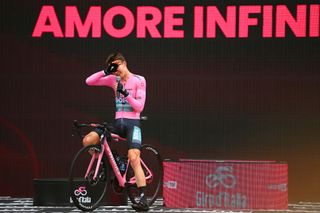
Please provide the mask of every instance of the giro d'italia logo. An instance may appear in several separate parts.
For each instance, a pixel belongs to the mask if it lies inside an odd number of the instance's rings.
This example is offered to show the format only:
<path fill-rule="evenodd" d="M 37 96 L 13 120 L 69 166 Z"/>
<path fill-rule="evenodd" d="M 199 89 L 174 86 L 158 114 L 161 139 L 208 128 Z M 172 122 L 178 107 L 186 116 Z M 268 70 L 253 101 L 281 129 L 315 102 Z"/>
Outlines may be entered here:
<path fill-rule="evenodd" d="M 85 204 L 91 203 L 91 197 L 86 195 L 88 194 L 88 193 L 85 186 L 80 186 L 78 189 L 74 190 L 74 195 L 77 196 L 77 201 L 78 199 L 79 203 L 87 203 Z"/>
<path fill-rule="evenodd" d="M 80 196 L 86 196 L 87 194 L 87 192 L 85 186 L 82 186 L 80 187 L 74 191 L 74 195 L 78 196 L 82 195 Z"/>
<path fill-rule="evenodd" d="M 206 185 L 210 188 L 215 188 L 221 185 L 225 188 L 230 189 L 235 187 L 236 183 L 236 178 L 233 174 L 233 168 L 230 166 L 219 166 L 215 171 L 215 173 L 214 174 L 210 174 L 206 176 L 206 181 L 205 179 Z"/>

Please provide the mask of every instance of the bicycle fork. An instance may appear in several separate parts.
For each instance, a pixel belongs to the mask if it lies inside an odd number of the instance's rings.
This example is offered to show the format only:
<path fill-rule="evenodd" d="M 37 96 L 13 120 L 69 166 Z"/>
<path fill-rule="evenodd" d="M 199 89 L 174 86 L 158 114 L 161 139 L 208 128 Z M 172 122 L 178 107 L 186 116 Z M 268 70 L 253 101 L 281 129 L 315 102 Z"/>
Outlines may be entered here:
<path fill-rule="evenodd" d="M 88 167 L 85 175 L 85 178 L 87 178 L 89 174 L 94 163 L 97 156 L 98 154 L 98 160 L 96 165 L 95 172 L 93 177 L 93 181 L 94 179 L 95 181 L 99 170 L 101 161 L 104 153 L 104 147 L 102 144 L 100 152 L 99 153 L 95 152 L 93 153 Z"/>

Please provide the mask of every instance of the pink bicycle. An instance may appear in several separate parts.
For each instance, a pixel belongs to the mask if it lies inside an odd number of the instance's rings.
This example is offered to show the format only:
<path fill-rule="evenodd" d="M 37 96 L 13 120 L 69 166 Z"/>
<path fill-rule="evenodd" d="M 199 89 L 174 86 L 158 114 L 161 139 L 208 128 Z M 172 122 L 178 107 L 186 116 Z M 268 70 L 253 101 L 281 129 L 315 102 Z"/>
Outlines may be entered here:
<path fill-rule="evenodd" d="M 103 128 L 104 132 L 99 144 L 81 148 L 80 150 L 73 159 L 69 173 L 69 188 L 70 196 L 74 204 L 80 209 L 84 211 L 92 211 L 98 207 L 106 192 L 107 186 L 110 182 L 111 173 L 114 172 L 114 179 L 112 183 L 117 192 L 127 192 L 128 196 L 132 203 L 137 203 L 139 194 L 136 183 L 133 171 L 127 158 L 116 156 L 112 151 L 108 143 L 112 141 L 125 141 L 127 140 L 111 132 L 112 127 L 106 123 L 98 124 L 79 124 L 76 120 L 73 125 L 78 130 L 83 127 Z M 162 160 L 158 151 L 153 147 L 151 145 L 143 144 L 141 151 L 141 164 L 145 174 L 147 183 L 146 193 L 149 206 L 153 204 L 157 197 L 162 185 L 162 176 L 163 172 L 162 167 Z"/>

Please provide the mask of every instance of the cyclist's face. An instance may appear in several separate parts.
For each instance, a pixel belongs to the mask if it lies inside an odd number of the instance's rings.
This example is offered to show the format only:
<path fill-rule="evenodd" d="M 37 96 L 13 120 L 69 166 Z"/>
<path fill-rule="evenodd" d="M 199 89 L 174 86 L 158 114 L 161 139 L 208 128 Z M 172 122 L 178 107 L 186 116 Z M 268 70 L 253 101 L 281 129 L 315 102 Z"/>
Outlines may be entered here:
<path fill-rule="evenodd" d="M 125 70 L 125 65 L 126 65 L 124 61 L 116 60 L 111 63 L 114 63 L 118 65 L 117 71 L 114 73 L 117 77 L 118 76 L 122 77 L 123 76 L 126 69 Z"/>

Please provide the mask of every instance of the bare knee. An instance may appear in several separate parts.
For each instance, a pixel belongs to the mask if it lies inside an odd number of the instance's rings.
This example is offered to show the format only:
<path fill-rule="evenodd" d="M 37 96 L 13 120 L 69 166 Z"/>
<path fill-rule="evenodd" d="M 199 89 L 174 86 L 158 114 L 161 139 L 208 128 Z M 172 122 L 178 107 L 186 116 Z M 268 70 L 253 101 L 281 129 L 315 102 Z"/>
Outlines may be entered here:
<path fill-rule="evenodd" d="M 100 138 L 99 139 L 99 135 L 95 132 L 91 132 L 84 137 L 82 143 L 83 141 L 83 146 L 86 146 L 96 144 L 98 143 Z"/>
<path fill-rule="evenodd" d="M 140 166 L 140 150 L 136 149 L 130 149 L 128 152 L 128 158 L 130 162 L 131 167 L 134 169 Z"/>

